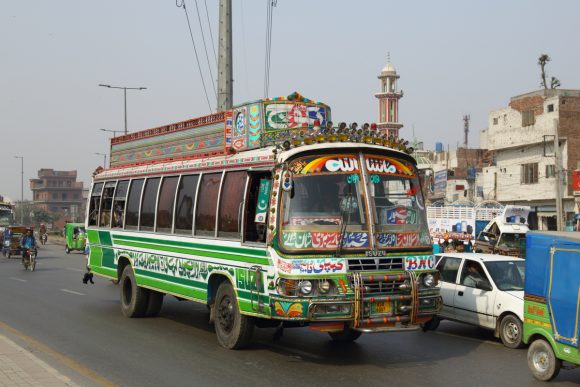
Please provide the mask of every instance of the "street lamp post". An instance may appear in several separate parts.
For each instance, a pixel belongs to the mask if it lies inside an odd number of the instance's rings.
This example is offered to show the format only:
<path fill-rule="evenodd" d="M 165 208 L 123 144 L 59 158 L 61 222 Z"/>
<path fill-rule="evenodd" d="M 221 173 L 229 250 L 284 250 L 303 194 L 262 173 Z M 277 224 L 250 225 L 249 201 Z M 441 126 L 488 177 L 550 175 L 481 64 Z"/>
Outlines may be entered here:
<path fill-rule="evenodd" d="M 108 132 L 112 132 L 114 137 L 117 137 L 116 133 L 121 132 L 119 131 L 107 129 L 104 129 L 102 128 L 98 130 L 101 130 L 99 131 Z"/>
<path fill-rule="evenodd" d="M 104 161 L 103 168 L 106 168 L 106 159 L 107 155 L 105 153 L 101 153 L 95 152 L 95 155 L 99 155 L 104 157 Z"/>
<path fill-rule="evenodd" d="M 144 90 L 147 88 L 145 87 L 129 87 L 113 86 L 105 84 L 99 84 L 99 86 L 104 87 L 116 89 L 122 89 L 124 92 L 124 117 L 125 121 L 124 134 L 127 134 L 127 90 Z"/>
<path fill-rule="evenodd" d="M 24 157 L 22 156 L 15 156 L 13 157 L 21 160 L 21 193 L 20 212 L 20 222 L 22 226 L 24 224 L 23 219 L 23 213 L 24 209 L 23 204 L 23 161 Z"/>

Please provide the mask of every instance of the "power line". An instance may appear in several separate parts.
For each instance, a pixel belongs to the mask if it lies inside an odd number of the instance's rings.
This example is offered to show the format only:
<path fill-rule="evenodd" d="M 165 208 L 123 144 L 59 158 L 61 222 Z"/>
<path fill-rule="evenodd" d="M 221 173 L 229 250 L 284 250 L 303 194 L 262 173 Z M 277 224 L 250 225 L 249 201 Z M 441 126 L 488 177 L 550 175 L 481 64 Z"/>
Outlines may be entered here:
<path fill-rule="evenodd" d="M 272 25 L 273 9 L 277 4 L 277 0 L 266 0 L 267 4 L 267 15 L 266 38 L 266 45 L 265 66 L 264 89 L 264 97 L 267 98 L 269 91 L 269 78 L 270 68 L 271 60 L 270 62 L 271 54 L 271 43 Z"/>
<path fill-rule="evenodd" d="M 216 88 L 211 68 L 213 66 L 211 66 L 207 50 L 204 33 L 198 6 L 197 0 L 195 0 L 195 4 L 201 33 L 203 45 L 204 45 L 204 49 L 208 65 L 208 67 L 210 75 L 212 87 L 214 92 L 214 96 L 217 101 L 217 95 Z"/>
<path fill-rule="evenodd" d="M 209 33 L 211 40 L 214 57 L 214 59 L 217 67 L 218 60 L 217 62 L 217 57 L 215 49 L 215 45 L 213 37 L 212 29 L 211 28 L 211 24 L 209 16 L 207 4 L 206 0 L 204 0 L 205 7 L 208 24 Z"/>
<path fill-rule="evenodd" d="M 186 7 L 185 0 L 181 0 L 181 5 L 180 0 L 176 0 L 176 7 L 183 7 L 186 17 L 188 26 L 193 47 L 202 83 L 206 100 L 211 114 L 212 108 L 209 99 L 202 71 L 199 60 L 198 55 L 195 44 L 191 26 L 188 14 Z"/>

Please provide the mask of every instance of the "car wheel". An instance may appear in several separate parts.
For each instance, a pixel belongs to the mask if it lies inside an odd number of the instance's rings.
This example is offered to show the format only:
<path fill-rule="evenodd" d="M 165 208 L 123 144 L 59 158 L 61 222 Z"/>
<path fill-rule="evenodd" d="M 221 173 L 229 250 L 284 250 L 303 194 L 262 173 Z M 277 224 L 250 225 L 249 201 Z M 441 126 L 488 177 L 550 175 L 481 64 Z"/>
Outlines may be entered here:
<path fill-rule="evenodd" d="M 505 347 L 512 348 L 518 348 L 522 346 L 522 333 L 523 335 L 522 322 L 515 316 L 510 314 L 505 316 L 501 321 L 500 326 L 500 338 Z"/>
<path fill-rule="evenodd" d="M 248 345 L 251 340 L 255 323 L 254 318 L 243 315 L 240 313 L 235 293 L 230 283 L 226 280 L 220 284 L 216 295 L 215 304 L 213 310 L 214 314 L 215 330 L 218 341 L 222 346 L 228 349 L 240 349 Z"/>
<path fill-rule="evenodd" d="M 556 358 L 553 350 L 550 344 L 543 339 L 536 340 L 530 345 L 527 356 L 528 366 L 535 378 L 541 381 L 549 381 L 556 377 L 561 369 L 562 363 L 560 359 Z"/>

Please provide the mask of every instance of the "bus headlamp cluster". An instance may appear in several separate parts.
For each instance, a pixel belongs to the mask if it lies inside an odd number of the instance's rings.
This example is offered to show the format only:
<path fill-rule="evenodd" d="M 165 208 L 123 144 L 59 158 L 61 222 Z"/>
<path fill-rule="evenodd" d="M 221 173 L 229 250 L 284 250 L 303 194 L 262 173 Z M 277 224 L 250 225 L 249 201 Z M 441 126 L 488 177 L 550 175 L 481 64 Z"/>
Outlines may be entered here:
<path fill-rule="evenodd" d="M 300 279 L 302 280 L 279 278 L 277 281 L 276 288 L 279 294 L 282 295 L 291 297 L 308 296 L 315 296 L 323 294 L 326 295 L 336 293 L 336 286 L 332 280 L 322 279 Z"/>
<path fill-rule="evenodd" d="M 365 123 L 360 129 L 357 123 L 352 123 L 348 128 L 346 123 L 342 122 L 338 127 L 333 127 L 332 122 L 328 122 L 326 128 L 321 128 L 319 121 L 315 120 L 312 131 L 305 122 L 301 131 L 295 135 L 289 140 L 285 140 L 277 145 L 286 150 L 298 147 L 302 145 L 309 145 L 319 143 L 350 142 L 372 144 L 400 150 L 409 154 L 413 153 L 414 149 L 408 146 L 409 142 L 399 138 L 380 133 L 375 123 L 371 124 Z"/>

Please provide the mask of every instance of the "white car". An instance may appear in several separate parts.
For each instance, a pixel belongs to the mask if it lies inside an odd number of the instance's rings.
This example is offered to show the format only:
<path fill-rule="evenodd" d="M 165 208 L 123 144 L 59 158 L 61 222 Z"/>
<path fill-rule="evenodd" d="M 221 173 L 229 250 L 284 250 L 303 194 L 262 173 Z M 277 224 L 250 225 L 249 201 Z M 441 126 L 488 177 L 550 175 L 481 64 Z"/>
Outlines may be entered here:
<path fill-rule="evenodd" d="M 436 267 L 440 273 L 439 287 L 443 302 L 442 310 L 435 318 L 424 325 L 424 329 L 436 329 L 441 319 L 447 319 L 470 324 L 493 330 L 507 348 L 517 348 L 522 345 L 524 302 L 525 259 L 498 255 L 475 253 L 436 253 L 437 261 Z"/>

